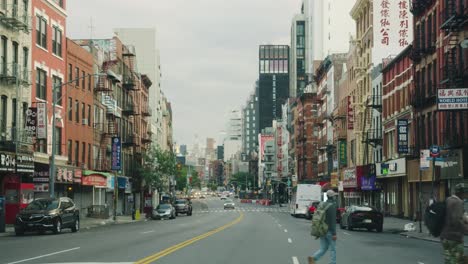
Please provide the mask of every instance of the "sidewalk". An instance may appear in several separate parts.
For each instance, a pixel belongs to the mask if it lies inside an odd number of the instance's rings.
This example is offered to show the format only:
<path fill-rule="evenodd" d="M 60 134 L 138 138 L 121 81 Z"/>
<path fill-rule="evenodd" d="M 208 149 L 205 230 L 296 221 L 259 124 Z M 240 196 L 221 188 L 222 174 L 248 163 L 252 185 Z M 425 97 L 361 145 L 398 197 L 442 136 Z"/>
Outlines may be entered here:
<path fill-rule="evenodd" d="M 101 226 L 116 224 L 123 224 L 137 222 L 146 220 L 144 216 L 141 217 L 140 220 L 132 220 L 132 216 L 117 216 L 117 218 L 115 222 L 112 218 L 107 219 L 103 219 L 89 218 L 88 217 L 80 219 L 80 229 L 89 229 Z M 6 232 L 4 233 L 0 233 L 0 237 L 10 236 L 14 235 L 14 226 L 12 225 L 7 225 L 6 228 Z"/>
<path fill-rule="evenodd" d="M 431 236 L 423 222 L 422 224 L 422 233 L 419 232 L 419 222 L 413 222 L 409 220 L 392 217 L 385 217 L 384 222 L 384 231 L 399 234 L 406 237 L 411 238 L 429 241 L 440 243 L 440 238 Z M 405 230 L 405 224 L 413 223 L 415 230 L 409 231 Z M 464 243 L 464 247 L 468 249 L 468 236 L 465 236 Z"/>

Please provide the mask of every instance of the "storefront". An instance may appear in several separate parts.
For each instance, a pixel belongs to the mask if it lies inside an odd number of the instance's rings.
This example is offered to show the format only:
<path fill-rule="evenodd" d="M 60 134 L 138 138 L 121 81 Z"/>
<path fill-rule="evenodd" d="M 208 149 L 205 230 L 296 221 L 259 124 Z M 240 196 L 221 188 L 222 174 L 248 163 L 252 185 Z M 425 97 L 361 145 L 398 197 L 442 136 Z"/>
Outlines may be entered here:
<path fill-rule="evenodd" d="M 361 204 L 361 196 L 358 190 L 359 185 L 358 182 L 358 178 L 356 172 L 356 168 L 347 168 L 343 170 L 343 190 L 344 206 L 357 205 Z"/>
<path fill-rule="evenodd" d="M 16 155 L 15 153 L 7 152 L 0 152 L 0 195 L 5 197 L 5 220 L 6 224 L 13 224 L 17 213 L 34 199 L 34 186 L 32 183 L 32 177 L 34 170 L 34 158 L 32 155 L 24 154 L 20 154 Z"/>
<path fill-rule="evenodd" d="M 398 158 L 400 159 L 391 160 L 381 163 L 376 163 L 376 171 L 378 183 L 382 186 L 381 199 L 381 207 L 386 215 L 389 215 L 401 217 L 409 217 L 409 213 L 410 209 L 409 202 L 410 197 L 409 192 L 409 188 L 406 167 L 406 158 Z"/>
<path fill-rule="evenodd" d="M 381 206 L 381 194 L 380 187 L 377 183 L 376 176 L 375 174 L 369 173 L 369 174 L 362 177 L 361 178 L 361 187 L 362 203 L 373 207 L 378 209 L 379 211 L 383 210 Z"/>

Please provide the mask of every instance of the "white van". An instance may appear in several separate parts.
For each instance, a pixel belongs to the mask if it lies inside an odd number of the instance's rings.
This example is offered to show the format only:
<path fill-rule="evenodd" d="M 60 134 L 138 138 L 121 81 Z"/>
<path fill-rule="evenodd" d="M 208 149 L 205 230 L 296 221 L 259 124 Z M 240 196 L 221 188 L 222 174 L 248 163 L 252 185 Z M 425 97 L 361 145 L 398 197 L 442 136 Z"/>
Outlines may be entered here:
<path fill-rule="evenodd" d="M 290 211 L 291 215 L 295 217 L 300 216 L 307 216 L 308 206 L 313 202 L 318 201 L 322 201 L 321 186 L 317 184 L 299 184 L 293 189 L 290 202 Z"/>

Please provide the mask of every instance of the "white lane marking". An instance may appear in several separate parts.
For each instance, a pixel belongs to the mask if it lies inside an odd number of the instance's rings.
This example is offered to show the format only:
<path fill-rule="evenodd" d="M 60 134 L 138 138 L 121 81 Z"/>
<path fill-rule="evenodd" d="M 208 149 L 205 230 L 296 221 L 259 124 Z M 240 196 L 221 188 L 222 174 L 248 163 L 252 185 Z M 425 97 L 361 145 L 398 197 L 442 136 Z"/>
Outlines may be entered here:
<path fill-rule="evenodd" d="M 284 232 L 287 233 L 289 231 L 286 229 L 284 229 Z"/>
<path fill-rule="evenodd" d="M 80 249 L 80 247 L 76 247 L 74 248 L 68 249 L 51 253 L 43 255 L 41 255 L 36 257 L 25 259 L 13 262 L 7 263 L 8 264 L 13 264 L 25 262 L 37 259 L 46 257 L 63 253 L 71 251 Z"/>
<path fill-rule="evenodd" d="M 150 231 L 141 232 L 141 234 L 146 234 L 150 233 L 155 232 L 154 230 L 150 230 Z"/>
<path fill-rule="evenodd" d="M 294 256 L 292 257 L 293 263 L 294 264 L 300 264 L 296 256 Z"/>
<path fill-rule="evenodd" d="M 292 243 L 292 239 L 290 238 L 288 238 L 288 243 Z"/>
<path fill-rule="evenodd" d="M 352 235 L 350 233 L 344 232 L 342 233 L 346 235 Z"/>
<path fill-rule="evenodd" d="M 425 263 L 419 261 L 416 263 L 420 264 L 424 264 Z"/>

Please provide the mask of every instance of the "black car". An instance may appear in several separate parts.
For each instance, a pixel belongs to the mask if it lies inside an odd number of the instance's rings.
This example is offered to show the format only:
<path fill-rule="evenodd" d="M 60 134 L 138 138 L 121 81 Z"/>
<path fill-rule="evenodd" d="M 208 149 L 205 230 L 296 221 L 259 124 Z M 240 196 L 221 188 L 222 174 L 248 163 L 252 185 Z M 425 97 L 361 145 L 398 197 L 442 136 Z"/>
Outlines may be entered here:
<path fill-rule="evenodd" d="M 374 229 L 378 232 L 383 232 L 383 214 L 372 207 L 366 206 L 349 206 L 343 214 L 341 218 L 340 226 L 342 229 L 347 228 L 348 230 L 352 230 L 355 228 L 365 228 L 369 231 Z"/>
<path fill-rule="evenodd" d="M 15 227 L 14 226 L 16 235 L 21 235 L 28 231 L 43 231 L 50 230 L 57 234 L 61 232 L 64 228 L 70 228 L 72 232 L 77 232 L 80 226 L 79 219 L 79 211 L 72 200 L 66 197 L 54 199 L 50 198 L 46 199 L 37 199 L 32 202 L 16 216 Z"/>
<path fill-rule="evenodd" d="M 192 215 L 192 207 L 191 202 L 186 199 L 178 199 L 177 201 L 176 199 L 174 206 L 176 210 L 176 216 L 180 213 L 186 214 L 188 216 Z"/>

